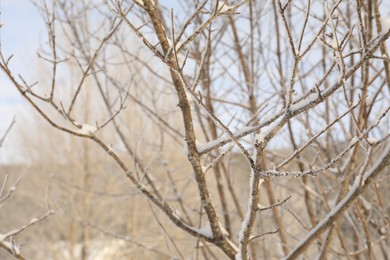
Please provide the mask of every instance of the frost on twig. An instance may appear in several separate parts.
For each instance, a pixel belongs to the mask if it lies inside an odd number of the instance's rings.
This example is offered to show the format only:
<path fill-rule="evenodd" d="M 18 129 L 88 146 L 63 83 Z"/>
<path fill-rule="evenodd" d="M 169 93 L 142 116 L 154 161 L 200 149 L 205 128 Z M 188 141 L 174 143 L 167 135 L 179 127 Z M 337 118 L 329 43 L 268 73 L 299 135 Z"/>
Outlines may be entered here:
<path fill-rule="evenodd" d="M 205 237 L 207 237 L 211 239 L 213 238 L 213 235 L 210 223 L 208 220 L 201 228 L 196 228 L 192 227 L 193 230 L 198 233 Z M 229 234 L 226 230 L 222 225 L 220 222 L 219 225 L 223 235 L 225 236 L 229 236 Z"/>
<path fill-rule="evenodd" d="M 80 134 L 83 135 L 93 135 L 97 132 L 98 128 L 99 127 L 87 124 L 82 124 L 80 129 L 76 131 Z"/>

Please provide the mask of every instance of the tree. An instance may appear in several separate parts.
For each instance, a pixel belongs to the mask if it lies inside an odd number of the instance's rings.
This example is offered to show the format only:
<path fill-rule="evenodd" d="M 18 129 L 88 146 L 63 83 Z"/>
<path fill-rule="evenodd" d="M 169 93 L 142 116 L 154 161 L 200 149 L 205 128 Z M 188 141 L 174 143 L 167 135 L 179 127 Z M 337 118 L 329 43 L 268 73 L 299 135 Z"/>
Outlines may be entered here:
<path fill-rule="evenodd" d="M 385 172 L 390 161 L 389 124 L 390 69 L 386 42 L 390 35 L 389 28 L 383 28 L 380 1 L 314 1 L 261 1 L 245 0 L 238 3 L 219 1 L 170 2 L 150 0 L 124 1 L 56 1 L 36 6 L 45 19 L 48 30 L 47 45 L 37 54 L 51 74 L 50 79 L 44 78 L 33 84 L 22 76 L 17 77 L 9 66 L 11 59 L 1 51 L 0 67 L 20 93 L 42 117 L 54 128 L 94 143 L 110 157 L 127 177 L 133 186 L 148 199 L 153 213 L 157 209 L 179 228 L 198 240 L 195 253 L 201 252 L 206 259 L 216 255 L 213 245 L 231 259 L 282 257 L 294 259 L 301 255 L 324 257 L 328 254 L 350 258 L 361 255 L 373 258 L 380 255 L 387 258 L 388 240 L 387 206 L 382 199 L 386 191 L 380 173 Z M 240 153 L 249 169 L 244 173 L 232 170 L 228 161 Z M 174 172 L 175 162 L 187 159 L 187 167 Z M 278 242 L 278 250 L 270 248 L 276 238 Z M 179 181 L 185 177 L 192 181 L 184 185 Z M 272 216 L 272 222 L 266 220 L 267 210 Z M 276 229 L 270 229 L 269 223 L 275 223 Z M 183 256 L 177 247 L 175 255 Z M 123 149 L 128 155 L 120 155 Z M 177 151 L 184 151 L 183 157 Z"/>

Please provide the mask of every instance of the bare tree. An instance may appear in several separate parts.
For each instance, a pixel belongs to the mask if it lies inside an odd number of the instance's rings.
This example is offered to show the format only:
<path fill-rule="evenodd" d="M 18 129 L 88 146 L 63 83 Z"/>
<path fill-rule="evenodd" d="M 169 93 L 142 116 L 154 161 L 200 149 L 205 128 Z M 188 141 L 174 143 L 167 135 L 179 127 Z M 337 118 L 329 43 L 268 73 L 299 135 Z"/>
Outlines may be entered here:
<path fill-rule="evenodd" d="M 385 200 L 388 176 L 383 175 L 390 162 L 389 122 L 390 78 L 387 45 L 390 32 L 384 25 L 380 10 L 386 7 L 383 1 L 261 1 L 245 0 L 234 3 L 226 1 L 167 1 L 145 0 L 123 1 L 67 1 L 55 0 L 35 5 L 46 21 L 48 34 L 45 47 L 37 53 L 51 77 L 28 79 L 10 70 L 11 55 L 0 52 L 0 67 L 20 93 L 42 117 L 54 128 L 94 143 L 111 158 L 136 189 L 148 199 L 151 212 L 172 247 L 170 254 L 176 257 L 185 258 L 172 233 L 156 212 L 162 213 L 177 227 L 196 239 L 195 257 L 217 258 L 221 252 L 230 259 L 284 258 L 293 260 L 302 255 L 323 260 L 328 255 L 350 258 L 388 258 L 389 240 L 388 206 Z M 93 152 L 86 149 L 82 160 L 88 173 L 88 161 Z M 244 161 L 238 168 L 233 165 L 239 157 Z"/>

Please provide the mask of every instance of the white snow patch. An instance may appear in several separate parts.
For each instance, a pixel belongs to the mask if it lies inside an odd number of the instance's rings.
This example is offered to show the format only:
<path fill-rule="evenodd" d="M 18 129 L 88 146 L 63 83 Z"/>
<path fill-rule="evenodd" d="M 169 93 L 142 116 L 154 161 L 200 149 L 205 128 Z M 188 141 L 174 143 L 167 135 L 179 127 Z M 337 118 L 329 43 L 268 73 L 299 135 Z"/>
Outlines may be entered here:
<path fill-rule="evenodd" d="M 333 36 L 331 46 L 333 47 L 331 48 L 338 49 L 338 44 L 337 40 L 335 36 Z M 338 55 L 339 57 L 341 56 L 339 55 Z"/>
<path fill-rule="evenodd" d="M 240 251 L 239 250 L 239 249 L 234 242 L 229 239 L 227 239 L 227 241 L 236 252 Z"/>
<path fill-rule="evenodd" d="M 181 48 L 182 44 L 183 43 L 177 42 L 175 44 L 175 49 L 177 49 L 177 50 Z M 173 43 L 172 39 L 168 38 L 167 39 L 168 43 L 170 47 L 173 47 Z"/>
<path fill-rule="evenodd" d="M 143 0 L 133 0 L 135 3 L 143 7 L 144 5 L 144 4 Z M 151 1 L 154 6 L 155 4 L 154 0 Z"/>
<path fill-rule="evenodd" d="M 202 235 L 209 238 L 213 238 L 213 235 L 211 227 L 209 220 L 204 226 L 199 229 L 197 228 L 192 227 L 193 230 Z"/>
<path fill-rule="evenodd" d="M 249 195 L 250 193 L 250 195 L 248 199 L 249 203 L 248 204 L 248 208 L 245 216 L 241 224 L 241 228 L 239 232 L 239 239 L 237 240 L 241 241 L 243 239 L 244 233 L 248 225 L 250 218 L 251 211 L 253 198 L 252 197 L 252 188 L 254 180 L 254 175 L 253 168 L 251 171 L 249 183 L 250 187 Z"/>
<path fill-rule="evenodd" d="M 266 172 L 272 175 L 277 176 L 279 173 L 277 170 L 273 169 L 269 170 Z"/>
<path fill-rule="evenodd" d="M 254 128 L 249 126 L 245 126 L 240 129 L 241 132 L 250 131 Z"/>
<path fill-rule="evenodd" d="M 207 150 L 214 146 L 215 145 L 219 143 L 220 142 L 216 142 L 220 140 L 218 139 L 214 140 L 216 141 L 211 141 L 207 143 L 203 144 L 201 144 L 197 145 L 197 148 L 198 152 L 202 152 Z"/>
<path fill-rule="evenodd" d="M 256 141 L 256 142 L 260 143 L 265 141 L 264 140 L 266 136 L 263 132 L 260 133 L 255 135 Z"/>
<path fill-rule="evenodd" d="M 352 138 L 350 142 L 350 145 L 354 145 L 356 143 L 360 141 L 358 137 L 356 136 Z"/>
<path fill-rule="evenodd" d="M 335 61 L 339 67 L 340 69 L 344 66 L 343 65 L 341 54 L 339 51 L 337 51 L 334 53 L 334 57 Z"/>
<path fill-rule="evenodd" d="M 201 164 L 202 170 L 204 173 L 207 172 L 207 171 L 210 167 L 210 165 L 205 165 Z"/>
<path fill-rule="evenodd" d="M 11 250 L 16 254 L 19 255 L 20 253 L 20 248 L 14 243 L 6 241 L 2 241 L 2 244 L 7 248 Z"/>
<path fill-rule="evenodd" d="M 199 229 L 200 228 L 191 227 L 191 229 L 200 234 L 204 236 L 209 238 L 213 238 L 213 235 L 210 222 L 208 221 L 207 222 L 204 226 Z M 228 236 L 229 234 L 226 230 L 222 225 L 220 222 L 219 225 L 223 235 Z"/>
<path fill-rule="evenodd" d="M 264 179 L 260 179 L 259 181 L 258 188 L 259 186 L 259 190 L 265 181 Z"/>
<path fill-rule="evenodd" d="M 183 152 L 186 157 L 188 157 L 189 153 L 188 149 L 187 142 L 184 143 Z M 199 152 L 199 147 L 202 147 L 202 145 L 196 138 L 195 141 L 196 150 Z"/>
<path fill-rule="evenodd" d="M 30 224 L 32 224 L 38 221 L 38 219 L 37 218 L 33 218 L 30 220 Z"/>
<path fill-rule="evenodd" d="M 135 3 L 141 6 L 144 6 L 144 4 L 143 0 L 133 0 Z"/>
<path fill-rule="evenodd" d="M 179 220 L 181 215 L 180 211 L 175 208 L 171 207 L 173 212 L 173 216 L 177 219 Z"/>
<path fill-rule="evenodd" d="M 186 97 L 188 102 L 191 103 L 193 101 L 193 97 L 191 93 L 189 93 L 189 92 L 186 88 L 185 94 L 186 92 Z M 179 62 L 180 64 L 180 60 L 178 56 Z"/>
<path fill-rule="evenodd" d="M 218 4 L 217 8 L 218 12 L 226 12 L 233 11 L 234 7 L 235 6 L 231 6 L 226 3 L 226 2 L 221 0 L 221 1 L 218 2 Z"/>
<path fill-rule="evenodd" d="M 265 122 L 266 122 L 272 119 L 273 115 L 270 113 L 267 114 L 262 117 L 262 121 Z"/>
<path fill-rule="evenodd" d="M 225 133 L 219 138 L 204 144 L 197 144 L 197 150 L 199 153 L 203 153 L 203 152 L 213 148 L 214 147 L 218 146 L 218 144 L 231 140 L 230 136 L 229 136 Z M 239 130 L 233 133 L 234 136 L 239 136 L 247 132 L 255 131 L 256 127 L 250 127 L 246 126 L 244 127 L 243 127 Z"/>
<path fill-rule="evenodd" d="M 225 236 L 229 236 L 229 234 L 227 230 L 223 227 L 221 223 L 219 223 L 219 225 L 223 235 Z"/>
<path fill-rule="evenodd" d="M 290 106 L 290 110 L 292 111 L 296 111 L 308 105 L 313 102 L 319 97 L 318 93 L 313 93 L 309 95 L 304 99 L 297 103 Z"/>
<path fill-rule="evenodd" d="M 97 126 L 95 126 L 87 124 L 82 124 L 80 129 L 76 132 L 83 135 L 92 135 L 96 133 L 98 129 Z"/>

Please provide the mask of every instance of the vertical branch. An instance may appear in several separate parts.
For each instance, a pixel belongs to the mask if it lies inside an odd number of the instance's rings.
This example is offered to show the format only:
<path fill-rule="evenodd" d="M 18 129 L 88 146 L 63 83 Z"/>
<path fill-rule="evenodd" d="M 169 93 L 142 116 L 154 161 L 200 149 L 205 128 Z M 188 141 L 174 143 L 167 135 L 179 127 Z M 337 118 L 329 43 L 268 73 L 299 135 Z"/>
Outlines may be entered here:
<path fill-rule="evenodd" d="M 170 69 L 170 73 L 174 87 L 175 87 L 179 101 L 179 105 L 182 115 L 188 152 L 188 158 L 191 163 L 200 194 L 201 202 L 206 213 L 209 221 L 215 243 L 230 256 L 235 256 L 235 251 L 229 243 L 225 239 L 220 227 L 218 216 L 212 203 L 204 173 L 201 166 L 200 157 L 196 147 L 196 138 L 194 130 L 191 109 L 186 96 L 185 88 L 178 72 L 181 69 L 177 67 L 174 56 L 171 54 L 167 59 L 167 64 Z M 170 48 L 164 28 L 159 17 L 155 4 L 150 0 L 144 0 L 144 7 L 150 18 L 154 29 L 162 47 L 164 53 L 166 54 Z"/>

